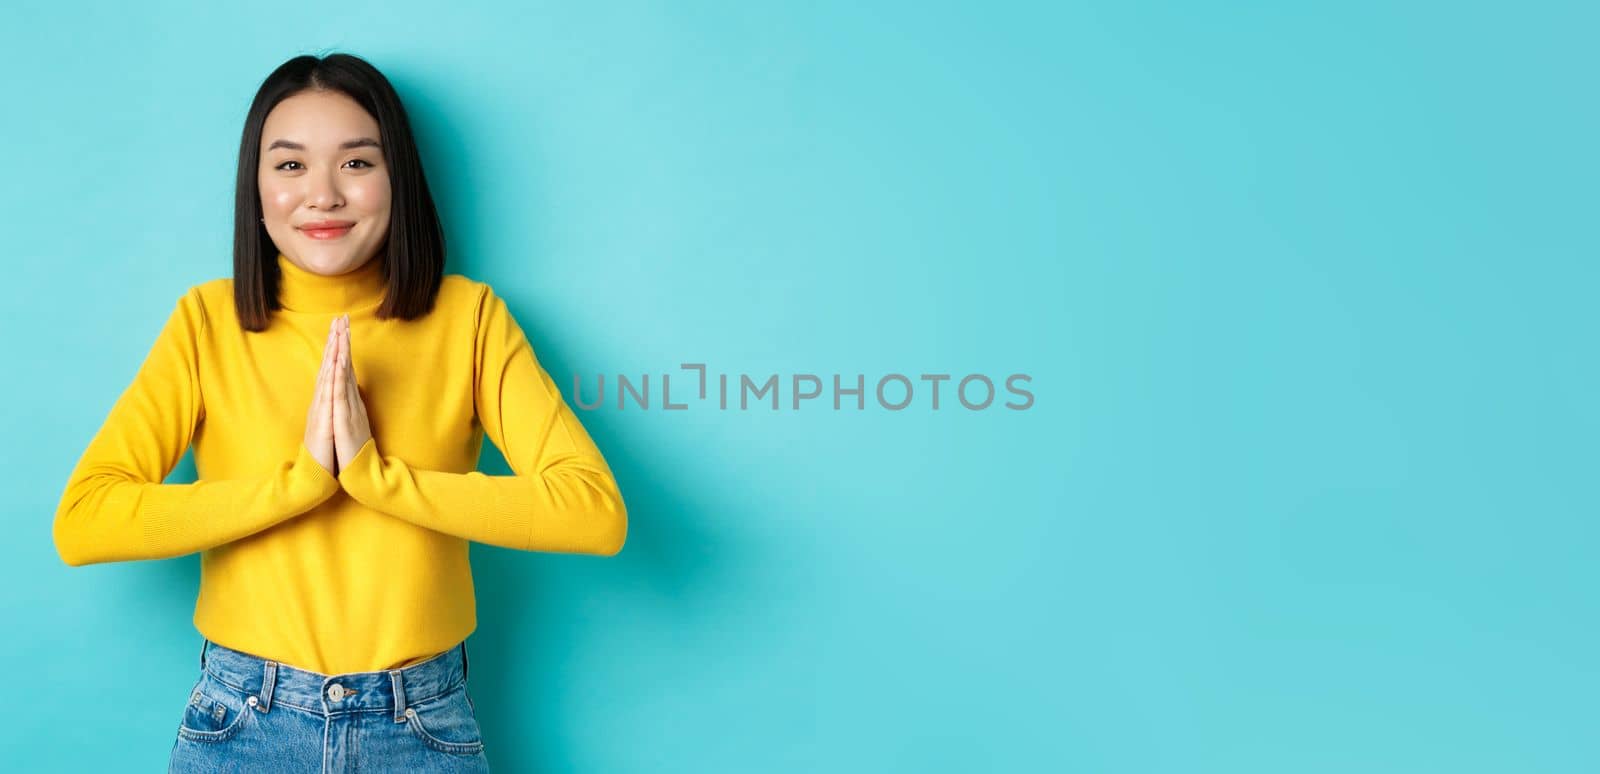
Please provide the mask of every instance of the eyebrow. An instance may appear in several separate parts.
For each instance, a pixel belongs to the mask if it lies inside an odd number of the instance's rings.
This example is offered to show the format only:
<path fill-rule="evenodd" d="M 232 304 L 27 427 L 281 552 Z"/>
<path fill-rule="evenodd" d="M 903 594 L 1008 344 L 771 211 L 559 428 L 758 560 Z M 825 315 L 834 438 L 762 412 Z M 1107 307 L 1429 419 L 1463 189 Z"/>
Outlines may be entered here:
<path fill-rule="evenodd" d="M 338 148 L 342 150 L 368 146 L 382 149 L 378 141 L 368 137 L 361 137 L 345 141 Z M 305 150 L 305 146 L 299 143 L 280 138 L 273 141 L 266 150 L 270 151 L 280 147 L 301 151 Z"/>

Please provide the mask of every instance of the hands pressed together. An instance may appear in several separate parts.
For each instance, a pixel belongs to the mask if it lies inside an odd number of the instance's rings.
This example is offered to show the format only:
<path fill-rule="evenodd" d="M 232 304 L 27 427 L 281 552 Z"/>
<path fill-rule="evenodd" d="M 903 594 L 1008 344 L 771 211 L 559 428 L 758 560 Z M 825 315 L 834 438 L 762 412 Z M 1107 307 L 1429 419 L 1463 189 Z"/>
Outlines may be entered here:
<path fill-rule="evenodd" d="M 361 397 L 350 356 L 350 331 L 348 315 L 340 315 L 331 323 L 308 417 L 304 443 L 310 454 L 336 477 L 372 436 L 365 405 Z"/>

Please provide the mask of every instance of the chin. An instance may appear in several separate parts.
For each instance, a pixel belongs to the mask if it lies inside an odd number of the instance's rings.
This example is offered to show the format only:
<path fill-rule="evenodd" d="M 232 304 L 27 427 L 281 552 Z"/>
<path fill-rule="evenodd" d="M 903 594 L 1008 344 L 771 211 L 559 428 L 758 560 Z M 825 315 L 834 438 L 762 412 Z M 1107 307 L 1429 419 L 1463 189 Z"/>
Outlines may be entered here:
<path fill-rule="evenodd" d="M 303 254 L 302 263 L 316 273 L 327 275 L 336 275 L 344 273 L 353 267 L 353 262 L 342 256 L 336 256 L 330 257 L 325 255 L 319 250 L 313 250 Z"/>
<path fill-rule="evenodd" d="M 306 264 L 320 272 L 331 273 L 343 273 L 347 269 L 355 269 L 355 256 L 345 246 L 322 245 L 313 245 L 303 253 L 306 258 Z"/>

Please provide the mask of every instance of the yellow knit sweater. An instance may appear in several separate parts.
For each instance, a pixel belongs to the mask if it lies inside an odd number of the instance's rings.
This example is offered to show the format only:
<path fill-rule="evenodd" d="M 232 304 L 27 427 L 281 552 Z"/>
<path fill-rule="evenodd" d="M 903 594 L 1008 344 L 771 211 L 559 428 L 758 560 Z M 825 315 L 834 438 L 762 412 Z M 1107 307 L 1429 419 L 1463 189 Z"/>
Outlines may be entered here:
<path fill-rule="evenodd" d="M 447 273 L 432 312 L 416 321 L 378 320 L 375 314 L 385 292 L 377 258 L 347 276 L 327 277 L 300 269 L 279 253 L 281 309 L 265 332 L 245 332 L 234 313 L 231 278 L 191 286 L 175 308 L 130 386 L 121 394 L 69 477 L 53 522 L 56 548 L 67 565 L 174 557 L 201 551 L 201 579 L 194 620 L 199 633 L 220 644 L 296 667 L 329 674 L 388 669 L 424 660 L 461 642 L 477 625 L 468 541 L 530 551 L 615 555 L 627 539 L 627 510 L 607 463 L 536 357 L 524 333 L 489 285 Z M 336 314 L 350 314 L 353 366 L 374 436 L 335 478 L 304 446 L 306 419 L 329 325 Z M 475 471 L 484 432 L 502 453 L 516 475 L 492 476 Z M 192 442 L 198 481 L 188 484 L 162 484 Z"/>

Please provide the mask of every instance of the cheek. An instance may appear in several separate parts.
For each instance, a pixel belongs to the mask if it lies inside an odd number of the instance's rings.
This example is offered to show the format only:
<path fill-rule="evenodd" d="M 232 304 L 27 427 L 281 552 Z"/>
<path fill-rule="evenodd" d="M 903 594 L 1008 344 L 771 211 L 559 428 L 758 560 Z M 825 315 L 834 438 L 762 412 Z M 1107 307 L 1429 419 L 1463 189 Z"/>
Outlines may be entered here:
<path fill-rule="evenodd" d="M 391 193 L 388 180 L 384 179 L 364 179 L 358 184 L 350 187 L 347 191 L 350 204 L 368 213 L 386 213 L 390 207 Z"/>
<path fill-rule="evenodd" d="M 260 187 L 260 195 L 263 208 L 269 212 L 282 213 L 292 213 L 298 202 L 297 196 L 292 190 L 268 184 Z"/>

